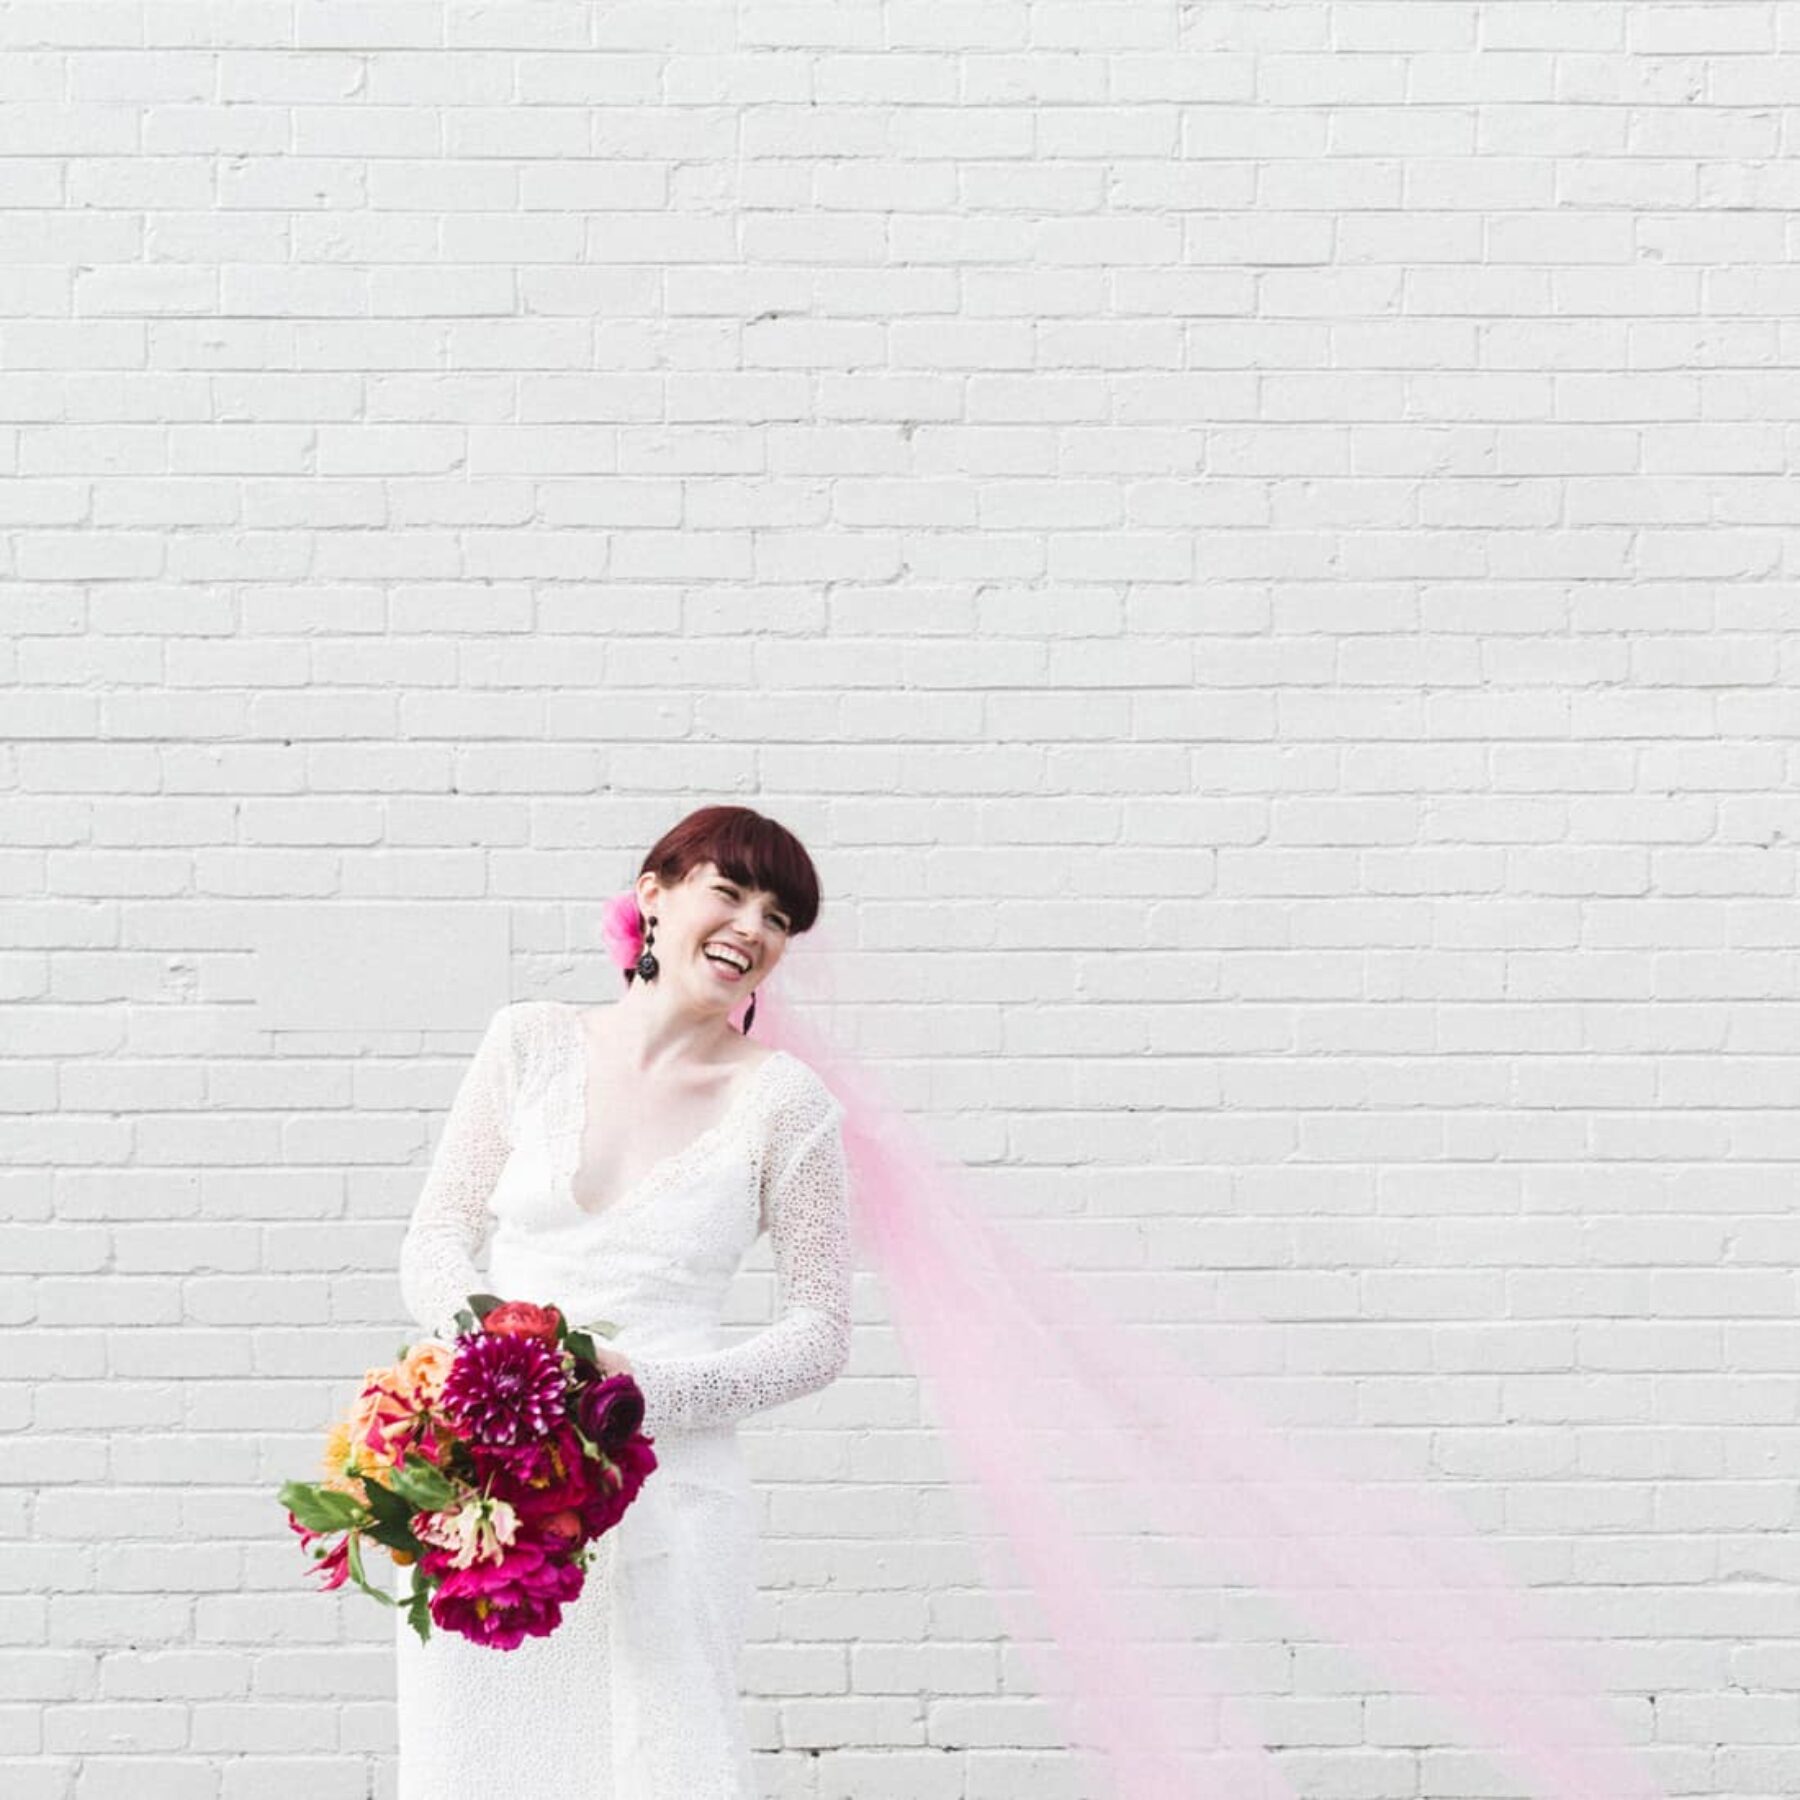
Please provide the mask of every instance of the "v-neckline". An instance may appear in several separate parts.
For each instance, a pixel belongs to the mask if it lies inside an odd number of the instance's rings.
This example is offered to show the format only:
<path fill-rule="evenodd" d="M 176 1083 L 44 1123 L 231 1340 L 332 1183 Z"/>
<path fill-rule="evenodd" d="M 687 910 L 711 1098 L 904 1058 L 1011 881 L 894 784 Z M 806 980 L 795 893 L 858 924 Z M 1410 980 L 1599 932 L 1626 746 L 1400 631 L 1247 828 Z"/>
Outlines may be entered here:
<path fill-rule="evenodd" d="M 580 1174 L 590 1115 L 590 1048 L 579 1008 L 569 1004 L 565 1009 L 569 1032 L 569 1054 L 573 1070 L 572 1107 L 572 1147 L 563 1180 L 564 1195 L 575 1210 L 591 1220 L 612 1217 L 663 1180 L 680 1171 L 722 1137 L 766 1077 L 770 1065 L 788 1053 L 775 1048 L 749 1073 L 738 1078 L 733 1094 L 717 1120 L 678 1149 L 657 1160 L 603 1207 L 584 1206 L 577 1197 L 577 1179 Z"/>

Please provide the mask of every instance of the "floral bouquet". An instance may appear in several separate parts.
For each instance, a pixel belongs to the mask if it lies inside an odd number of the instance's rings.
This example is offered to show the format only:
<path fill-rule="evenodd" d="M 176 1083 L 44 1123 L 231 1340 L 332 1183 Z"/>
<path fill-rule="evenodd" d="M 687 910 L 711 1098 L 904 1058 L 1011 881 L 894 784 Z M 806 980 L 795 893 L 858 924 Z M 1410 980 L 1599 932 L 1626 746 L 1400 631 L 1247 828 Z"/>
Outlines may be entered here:
<path fill-rule="evenodd" d="M 658 1461 L 643 1432 L 644 1396 L 629 1373 L 605 1374 L 590 1332 L 613 1333 L 610 1323 L 570 1329 L 556 1307 L 470 1294 L 453 1345 L 431 1337 L 402 1348 L 397 1364 L 369 1371 L 360 1396 L 327 1437 L 324 1482 L 285 1482 L 278 1497 L 329 1590 L 350 1580 L 387 1606 L 404 1604 L 368 1582 L 363 1569 L 362 1539 L 384 1545 L 394 1564 L 415 1568 L 407 1619 L 425 1643 L 432 1621 L 485 1647 L 513 1650 L 528 1636 L 549 1636 L 584 1585 L 593 1541 L 617 1523 Z"/>

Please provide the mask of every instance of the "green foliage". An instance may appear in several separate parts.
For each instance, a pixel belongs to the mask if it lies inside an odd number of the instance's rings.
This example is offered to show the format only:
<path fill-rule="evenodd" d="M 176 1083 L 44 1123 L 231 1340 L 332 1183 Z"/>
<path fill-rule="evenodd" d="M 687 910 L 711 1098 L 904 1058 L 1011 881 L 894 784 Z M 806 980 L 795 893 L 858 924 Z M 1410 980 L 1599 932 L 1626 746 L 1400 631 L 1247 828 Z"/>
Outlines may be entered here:
<path fill-rule="evenodd" d="M 414 1506 L 390 1489 L 365 1478 L 365 1483 L 375 1523 L 365 1528 L 368 1536 L 389 1548 L 419 1554 L 425 1549 L 410 1525 Z"/>
<path fill-rule="evenodd" d="M 415 1631 L 422 1643 L 428 1642 L 431 1634 L 431 1622 L 429 1610 L 429 1588 L 419 1580 L 415 1570 L 411 1596 L 406 1608 L 407 1621 Z"/>
<path fill-rule="evenodd" d="M 329 1533 L 355 1526 L 367 1517 L 367 1511 L 353 1495 L 313 1483 L 290 1480 L 282 1485 L 277 1497 L 301 1525 L 312 1531 Z"/>
<path fill-rule="evenodd" d="M 438 1469 L 421 1459 L 413 1459 L 388 1471 L 386 1477 L 393 1490 L 415 1510 L 431 1512 L 446 1507 L 455 1499 L 458 1491 L 452 1482 Z"/>
<path fill-rule="evenodd" d="M 392 1606 L 398 1604 L 391 1595 L 372 1585 L 367 1579 L 363 1569 L 360 1547 L 360 1534 L 352 1530 L 347 1541 L 348 1549 L 347 1564 L 350 1577 L 362 1590 L 385 1605 Z"/>

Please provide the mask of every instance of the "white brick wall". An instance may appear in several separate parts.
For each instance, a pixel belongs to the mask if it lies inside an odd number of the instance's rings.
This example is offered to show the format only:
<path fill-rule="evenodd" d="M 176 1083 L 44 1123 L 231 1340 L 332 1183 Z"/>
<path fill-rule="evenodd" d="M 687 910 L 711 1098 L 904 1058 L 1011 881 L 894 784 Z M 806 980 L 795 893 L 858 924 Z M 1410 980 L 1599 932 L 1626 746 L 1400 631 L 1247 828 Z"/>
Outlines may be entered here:
<path fill-rule="evenodd" d="M 855 968 L 856 1032 L 1024 1234 L 1145 1317 L 1197 1319 L 1214 1300 L 1270 1317 L 1280 1364 L 1252 1387 L 1316 1428 L 1374 1433 L 1495 1534 L 1595 1655 L 1671 1795 L 1800 1793 L 1794 1161 L 1800 1077 L 1795 542 L 1798 4 L 1503 0 L 593 6 L 586 0 L 0 0 L 0 573 L 5 582 L 3 1146 L 0 1785 L 10 1800 L 351 1800 L 392 1794 L 389 1618 L 314 1595 L 272 1500 L 363 1368 L 401 1341 L 393 1256 L 444 1106 L 492 995 L 461 955 L 505 921 L 511 994 L 606 995 L 592 907 L 689 805 L 745 798 L 815 845 Z M 869 1290 L 854 1370 L 800 1426 L 758 1428 L 767 1540 L 746 1679 L 768 1796 L 791 1800 L 1073 1800 L 1081 1784 L 972 1577 L 913 1386 Z M 1259 1613 L 1223 1609 L 1308 1800 L 1507 1795 L 1505 1778 L 1318 1644 L 1283 1652 Z M 388 1031 L 302 1027 L 276 1001 L 275 907 L 330 1003 L 336 904 L 445 912 L 441 981 Z M 745 1271 L 741 1317 L 768 1302 L 762 1259 Z"/>

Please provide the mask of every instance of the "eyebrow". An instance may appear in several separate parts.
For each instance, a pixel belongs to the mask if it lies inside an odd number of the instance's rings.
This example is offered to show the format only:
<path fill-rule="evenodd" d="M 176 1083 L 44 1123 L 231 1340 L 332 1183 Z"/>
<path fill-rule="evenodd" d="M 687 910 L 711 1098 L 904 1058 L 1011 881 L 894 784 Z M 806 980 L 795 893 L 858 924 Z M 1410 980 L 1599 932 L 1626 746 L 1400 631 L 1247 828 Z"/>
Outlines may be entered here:
<path fill-rule="evenodd" d="M 741 891 L 745 890 L 745 884 L 737 881 L 721 873 L 717 875 L 716 879 Z M 773 899 L 773 909 L 786 915 L 788 908 L 778 899 Z"/>

